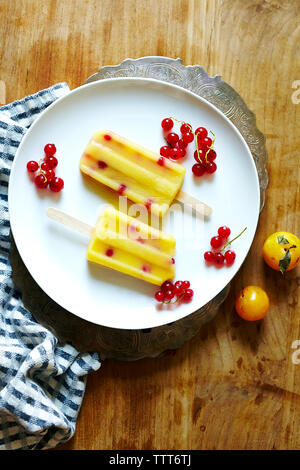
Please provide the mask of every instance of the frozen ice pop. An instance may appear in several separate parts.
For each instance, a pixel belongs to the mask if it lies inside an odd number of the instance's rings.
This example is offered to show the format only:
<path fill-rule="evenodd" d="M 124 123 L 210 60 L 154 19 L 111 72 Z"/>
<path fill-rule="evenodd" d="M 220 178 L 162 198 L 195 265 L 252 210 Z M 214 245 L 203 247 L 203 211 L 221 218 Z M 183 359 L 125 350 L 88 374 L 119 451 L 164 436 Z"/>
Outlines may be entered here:
<path fill-rule="evenodd" d="M 211 208 L 190 197 L 180 190 L 185 176 L 185 168 L 181 165 L 151 151 L 110 131 L 99 130 L 92 137 L 85 149 L 80 161 L 80 168 L 82 172 L 97 181 L 107 186 L 136 203 L 143 205 L 154 213 L 162 215 L 167 211 L 170 205 L 175 198 L 190 205 L 197 203 L 201 206 L 203 215 L 209 215 Z"/>
<path fill-rule="evenodd" d="M 175 278 L 175 263 L 174 259 L 176 244 L 175 238 L 117 210 L 109 205 L 99 218 L 94 228 L 56 209 L 50 207 L 47 211 L 47 216 L 91 237 L 87 251 L 87 260 L 105 266 L 156 285 L 161 285 L 165 280 Z"/>

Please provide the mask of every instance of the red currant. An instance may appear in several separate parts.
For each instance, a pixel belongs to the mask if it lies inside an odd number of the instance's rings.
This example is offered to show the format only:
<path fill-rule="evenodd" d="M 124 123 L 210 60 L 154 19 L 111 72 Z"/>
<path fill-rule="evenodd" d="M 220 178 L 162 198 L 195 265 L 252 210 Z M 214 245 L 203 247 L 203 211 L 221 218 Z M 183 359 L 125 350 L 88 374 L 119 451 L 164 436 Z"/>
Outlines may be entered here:
<path fill-rule="evenodd" d="M 218 234 L 221 238 L 226 240 L 230 236 L 231 232 L 230 228 L 226 226 L 220 226 L 218 230 Z"/>
<path fill-rule="evenodd" d="M 223 239 L 219 236 L 218 235 L 213 237 L 212 236 L 210 243 L 213 249 L 217 249 L 221 247 L 223 244 Z"/>
<path fill-rule="evenodd" d="M 215 253 L 215 263 L 218 265 L 223 265 L 224 263 L 224 259 L 225 261 L 224 255 L 222 253 L 218 252 L 219 253 Z"/>
<path fill-rule="evenodd" d="M 180 151 L 181 157 L 184 157 L 186 154 L 186 149 L 184 148 L 179 147 L 177 142 L 176 146 L 177 145 Z"/>
<path fill-rule="evenodd" d="M 175 295 L 180 296 L 184 291 L 183 285 L 182 281 L 178 281 L 176 282 L 175 283 L 174 288 L 173 290 Z"/>
<path fill-rule="evenodd" d="M 185 150 L 188 145 L 189 144 L 185 142 L 181 139 L 179 139 L 177 143 L 177 146 L 182 149 Z"/>
<path fill-rule="evenodd" d="M 165 297 L 164 293 L 161 291 L 157 291 L 155 294 L 155 299 L 159 302 L 160 302 L 164 301 Z"/>
<path fill-rule="evenodd" d="M 187 143 L 187 144 L 191 143 L 194 139 L 194 136 L 192 132 L 187 132 L 183 134 L 182 133 L 182 138 L 183 142 Z"/>
<path fill-rule="evenodd" d="M 162 146 L 160 149 L 160 155 L 164 157 L 169 158 L 170 154 L 170 148 L 167 146 Z"/>
<path fill-rule="evenodd" d="M 184 155 L 184 151 L 181 149 L 177 147 L 174 147 L 170 149 L 170 157 L 168 158 L 176 160 L 183 157 Z"/>
<path fill-rule="evenodd" d="M 168 143 L 172 146 L 175 146 L 178 141 L 179 141 L 179 137 L 178 134 L 174 133 L 169 133 L 166 138 Z"/>
<path fill-rule="evenodd" d="M 227 250 L 229 251 L 226 251 L 224 256 L 226 261 L 227 265 L 230 265 L 229 266 L 233 264 L 235 260 L 236 256 L 235 252 L 231 250 Z"/>
<path fill-rule="evenodd" d="M 180 128 L 181 133 L 183 134 L 188 132 L 188 133 L 192 132 L 192 127 L 191 125 L 187 123 L 183 123 Z"/>
<path fill-rule="evenodd" d="M 193 290 L 191 289 L 186 289 L 185 293 L 184 294 L 183 300 L 188 301 L 190 301 L 192 298 L 194 294 Z"/>
<path fill-rule="evenodd" d="M 142 268 L 143 271 L 149 273 L 147 272 L 151 272 L 151 266 L 145 265 L 143 265 Z"/>
<path fill-rule="evenodd" d="M 44 161 L 45 162 L 42 162 L 41 166 L 41 170 L 45 171 L 45 172 L 49 170 L 50 168 L 49 164 L 48 163 Z"/>
<path fill-rule="evenodd" d="M 27 164 L 27 168 L 28 172 L 33 173 L 34 173 L 38 170 L 39 166 L 39 164 L 35 161 L 29 161 Z"/>
<path fill-rule="evenodd" d="M 206 171 L 208 174 L 212 174 L 217 170 L 217 166 L 214 162 L 210 162 L 205 165 Z"/>
<path fill-rule="evenodd" d="M 198 177 L 203 175 L 205 172 L 205 168 L 201 163 L 197 163 L 192 166 L 192 171 L 194 175 L 194 176 Z"/>
<path fill-rule="evenodd" d="M 101 160 L 99 160 L 98 162 L 97 160 L 97 165 L 99 169 L 103 169 L 107 168 L 108 164 L 107 166 L 107 163 Z"/>
<path fill-rule="evenodd" d="M 203 142 L 203 139 L 198 136 L 197 135 L 197 139 L 198 149 L 200 149 L 200 148 L 205 150 L 206 151 L 207 151 L 207 147 L 206 146 Z"/>
<path fill-rule="evenodd" d="M 50 185 L 50 190 L 54 192 L 59 192 L 63 189 L 64 185 L 64 180 L 58 177 L 53 177 L 55 178 L 51 180 Z"/>
<path fill-rule="evenodd" d="M 48 144 L 44 147 L 44 151 L 46 156 L 53 156 L 56 152 L 56 146 L 53 144 L 50 143 Z"/>
<path fill-rule="evenodd" d="M 41 189 L 45 189 L 48 185 L 48 181 L 45 175 L 41 173 L 35 177 L 34 182 L 37 188 Z"/>
<path fill-rule="evenodd" d="M 182 280 L 182 284 L 184 289 L 188 289 L 190 286 L 190 282 L 187 280 L 183 281 Z"/>
<path fill-rule="evenodd" d="M 150 199 L 147 199 L 145 203 L 145 206 L 149 212 L 153 203 L 153 200 L 149 198 Z M 126 187 L 124 184 L 123 187 L 124 185 L 126 189 Z"/>
<path fill-rule="evenodd" d="M 209 150 L 206 157 L 208 161 L 212 162 L 213 161 L 216 159 L 217 155 L 214 149 L 209 149 Z"/>
<path fill-rule="evenodd" d="M 207 137 L 208 133 L 206 129 L 202 127 L 200 127 L 196 129 L 195 134 L 199 139 L 203 139 L 203 138 Z"/>
<path fill-rule="evenodd" d="M 169 300 L 168 301 L 172 299 L 173 299 L 174 295 L 173 290 L 170 289 L 165 291 L 164 290 L 164 294 L 165 300 Z"/>
<path fill-rule="evenodd" d="M 157 164 L 161 166 L 164 166 L 165 162 L 165 158 L 164 157 L 160 157 L 157 161 Z"/>
<path fill-rule="evenodd" d="M 214 262 L 215 258 L 215 254 L 211 251 L 206 251 L 204 254 L 204 259 L 209 263 L 210 263 Z"/>
<path fill-rule="evenodd" d="M 50 157 L 47 157 L 45 161 L 48 165 L 49 169 L 54 169 L 58 165 L 58 161 L 56 157 L 52 156 L 48 156 Z"/>
<path fill-rule="evenodd" d="M 206 137 L 202 139 L 201 140 L 201 145 L 203 149 L 203 147 L 206 148 L 204 147 L 208 148 L 211 147 L 212 143 L 212 139 L 210 137 Z"/>
<path fill-rule="evenodd" d="M 174 124 L 172 119 L 168 118 L 164 118 L 166 119 L 163 119 L 161 123 L 161 127 L 162 127 L 164 131 L 170 131 L 172 128 Z"/>
<path fill-rule="evenodd" d="M 46 177 L 49 184 L 52 181 L 55 176 L 55 173 L 53 169 L 50 169 L 46 171 L 45 174 Z"/>
<path fill-rule="evenodd" d="M 127 186 L 125 184 L 121 183 L 117 191 L 119 195 L 120 194 L 122 196 L 126 190 L 127 188 Z"/>
<path fill-rule="evenodd" d="M 167 280 L 168 281 L 163 281 L 165 282 L 161 285 L 161 289 L 163 293 L 164 292 L 168 290 L 172 290 L 173 288 L 173 283 L 171 281 Z"/>

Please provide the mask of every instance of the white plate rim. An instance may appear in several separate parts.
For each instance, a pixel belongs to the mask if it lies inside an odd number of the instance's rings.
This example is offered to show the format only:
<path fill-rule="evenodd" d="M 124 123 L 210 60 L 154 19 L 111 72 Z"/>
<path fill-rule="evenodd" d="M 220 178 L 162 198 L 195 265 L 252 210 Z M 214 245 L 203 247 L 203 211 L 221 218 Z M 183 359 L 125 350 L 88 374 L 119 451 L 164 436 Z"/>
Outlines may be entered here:
<path fill-rule="evenodd" d="M 25 266 L 35 281 L 39 286 L 53 301 L 58 302 L 48 294 L 47 289 L 39 284 L 38 280 L 30 270 L 19 249 L 18 240 L 14 235 L 16 231 L 15 229 L 17 222 L 11 215 L 10 209 L 13 192 L 12 186 L 10 182 L 18 161 L 18 157 L 26 140 L 33 130 L 43 116 L 59 103 L 74 94 L 85 88 L 94 87 L 110 82 L 136 82 L 136 81 L 148 83 L 150 82 L 179 90 L 184 93 L 191 95 L 199 101 L 204 103 L 226 121 L 232 129 L 239 137 L 247 152 L 256 177 L 257 211 L 256 221 L 253 225 L 253 235 L 249 241 L 249 248 L 245 250 L 243 259 L 237 269 L 230 278 L 229 282 L 216 292 L 215 296 L 211 298 L 208 302 L 195 309 L 194 308 L 188 313 L 174 315 L 174 319 L 168 318 L 167 322 L 169 323 L 173 321 L 177 321 L 195 313 L 204 308 L 218 296 L 222 291 L 232 280 L 236 275 L 242 266 L 251 248 L 257 229 L 260 212 L 260 189 L 258 173 L 251 151 L 246 141 L 239 130 L 225 114 L 213 104 L 201 96 L 192 91 L 175 84 L 156 79 L 141 77 L 116 77 L 112 78 L 107 78 L 84 84 L 70 91 L 57 99 L 46 108 L 34 121 L 24 136 L 16 152 L 11 168 L 8 189 L 8 203 L 10 218 L 10 225 L 14 240 L 20 256 Z M 132 325 L 127 328 L 121 325 L 117 327 L 102 322 L 98 323 L 92 322 L 85 313 L 71 311 L 59 302 L 60 306 L 78 317 L 95 324 L 115 329 L 136 329 L 141 330 L 140 326 L 136 328 Z M 166 321 L 162 319 L 154 324 L 142 326 L 142 329 L 147 328 L 153 328 L 165 325 Z"/>

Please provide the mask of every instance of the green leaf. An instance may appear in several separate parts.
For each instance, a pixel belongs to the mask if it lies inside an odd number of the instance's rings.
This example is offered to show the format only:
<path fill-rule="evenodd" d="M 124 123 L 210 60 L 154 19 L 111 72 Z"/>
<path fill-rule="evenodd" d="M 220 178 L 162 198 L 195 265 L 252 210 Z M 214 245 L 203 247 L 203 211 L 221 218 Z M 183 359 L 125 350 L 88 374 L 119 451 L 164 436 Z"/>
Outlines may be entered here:
<path fill-rule="evenodd" d="M 279 268 L 281 273 L 284 274 L 286 270 L 289 266 L 291 261 L 291 255 L 289 250 L 287 250 L 284 256 L 280 259 L 279 264 Z"/>
<path fill-rule="evenodd" d="M 290 243 L 283 235 L 279 235 L 278 237 L 277 235 L 277 241 L 279 244 L 283 244 L 285 245 Z"/>

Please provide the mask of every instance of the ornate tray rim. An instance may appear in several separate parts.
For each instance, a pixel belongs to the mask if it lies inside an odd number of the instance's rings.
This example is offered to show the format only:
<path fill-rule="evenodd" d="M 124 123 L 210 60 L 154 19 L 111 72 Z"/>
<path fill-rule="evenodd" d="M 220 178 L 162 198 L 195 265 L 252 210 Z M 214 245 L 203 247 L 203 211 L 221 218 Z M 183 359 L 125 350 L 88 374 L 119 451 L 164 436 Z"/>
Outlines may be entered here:
<path fill-rule="evenodd" d="M 87 322 L 65 311 L 46 296 L 40 296 L 36 303 L 32 295 L 32 289 L 38 289 L 30 275 L 24 277 L 22 262 L 16 255 L 17 251 L 13 242 L 11 254 L 14 281 L 21 288 L 24 305 L 31 310 L 36 319 L 54 333 L 62 341 L 71 341 L 79 350 L 98 349 L 102 359 L 113 359 L 129 361 L 141 359 L 147 357 L 157 357 L 169 349 L 177 349 L 194 337 L 199 331 L 202 326 L 212 320 L 216 315 L 220 306 L 226 298 L 230 289 L 230 283 L 214 298 L 200 309 L 175 322 L 146 330 L 121 330 L 104 327 Z M 197 94 L 213 104 L 227 116 L 240 132 L 248 145 L 257 168 L 260 186 L 260 210 L 264 208 L 265 198 L 265 192 L 268 185 L 268 175 L 266 167 L 267 157 L 264 135 L 257 129 L 255 114 L 250 110 L 239 94 L 218 75 L 210 77 L 203 67 L 196 65 L 183 65 L 180 58 L 175 59 L 161 56 L 147 56 L 135 59 L 126 59 L 119 64 L 103 66 L 100 70 L 89 77 L 84 84 L 104 79 L 120 77 L 134 77 L 149 78 L 173 83 Z M 90 338 L 81 343 L 83 336 Z M 66 323 L 70 326 L 70 330 L 66 332 Z M 82 336 L 82 330 L 88 333 Z"/>

